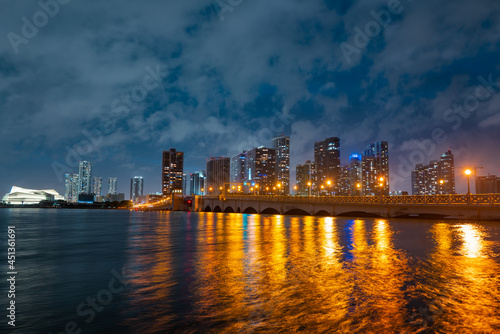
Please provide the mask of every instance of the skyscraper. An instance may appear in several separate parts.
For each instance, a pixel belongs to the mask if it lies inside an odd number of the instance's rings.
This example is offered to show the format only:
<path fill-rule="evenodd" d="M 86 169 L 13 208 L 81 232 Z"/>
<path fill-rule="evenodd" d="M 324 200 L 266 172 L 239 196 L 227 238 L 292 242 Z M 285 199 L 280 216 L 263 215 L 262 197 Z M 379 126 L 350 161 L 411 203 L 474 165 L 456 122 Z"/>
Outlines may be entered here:
<path fill-rule="evenodd" d="M 302 196 L 315 195 L 316 191 L 316 167 L 315 163 L 310 161 L 311 160 L 306 160 L 304 164 L 298 164 L 296 167 L 296 188 L 297 186 L 296 195 Z"/>
<path fill-rule="evenodd" d="M 230 179 L 230 157 L 211 157 L 207 162 L 207 188 L 209 188 L 204 191 L 209 195 L 226 193 L 229 191 Z"/>
<path fill-rule="evenodd" d="M 188 183 L 187 182 L 187 175 L 185 174 L 183 174 L 183 180 L 182 195 L 187 195 L 187 190 L 188 192 L 187 187 Z"/>
<path fill-rule="evenodd" d="M 139 196 L 143 196 L 143 177 L 141 176 L 136 176 L 132 178 L 131 179 L 130 196 L 130 200 L 135 201 L 133 202 L 137 201 L 137 200 Z"/>
<path fill-rule="evenodd" d="M 66 173 L 65 176 L 65 200 L 68 202 L 77 202 L 78 198 L 78 174 L 72 174 Z"/>
<path fill-rule="evenodd" d="M 92 193 L 94 196 L 94 201 L 96 202 L 100 202 L 102 199 L 102 177 L 93 177 L 92 182 Z"/>
<path fill-rule="evenodd" d="M 182 194 L 183 188 L 183 152 L 178 152 L 174 149 L 171 148 L 169 151 L 163 151 L 162 168 L 162 193 L 165 195 L 169 195 L 172 193 Z"/>
<path fill-rule="evenodd" d="M 92 183 L 91 184 L 92 177 L 92 165 L 90 162 L 86 161 L 80 161 L 79 163 L 78 186 L 78 194 L 91 194 L 92 192 L 92 187 L 91 189 Z"/>
<path fill-rule="evenodd" d="M 241 190 L 245 179 L 245 168 L 246 150 L 244 152 L 236 155 L 231 158 L 231 162 L 230 169 L 231 167 L 230 179 L 231 187 L 235 187 L 237 190 L 239 186 Z"/>
<path fill-rule="evenodd" d="M 443 182 L 440 186 L 440 193 L 445 194 L 455 194 L 456 192 L 455 186 L 454 165 L 454 157 L 451 151 L 452 150 L 448 150 L 442 154 L 440 160 L 440 176 L 439 174 L 440 181 L 443 180 Z"/>
<path fill-rule="evenodd" d="M 252 188 L 254 188 L 253 193 L 258 193 L 262 194 L 267 193 L 284 194 L 283 184 L 278 184 L 276 176 L 276 150 L 272 148 L 268 148 L 261 146 L 262 147 L 257 147 L 250 150 L 245 153 L 245 180 L 246 186 L 245 191 L 250 193 Z"/>
<path fill-rule="evenodd" d="M 272 138 L 272 146 L 276 151 L 276 172 L 277 182 L 282 184 L 283 189 L 283 193 L 287 195 L 290 193 L 290 137 L 282 135 Z"/>
<path fill-rule="evenodd" d="M 336 188 L 340 174 L 340 140 L 336 137 L 331 137 L 321 141 L 319 141 L 314 144 L 314 159 L 317 171 L 317 183 L 318 190 L 321 186 L 326 187 L 329 180 Z"/>
<path fill-rule="evenodd" d="M 204 171 L 197 171 L 195 172 L 190 174 L 190 194 L 193 195 L 204 195 L 206 192 L 205 186 L 206 180 L 206 176 L 205 178 L 206 172 Z"/>
<path fill-rule="evenodd" d="M 442 154 L 440 161 L 434 160 L 427 165 L 417 164 L 411 174 L 412 182 L 412 195 L 419 195 L 450 194 L 455 194 L 455 188 L 454 167 L 453 156 L 450 150 Z"/>
<path fill-rule="evenodd" d="M 363 152 L 362 162 L 363 174 L 363 189 L 365 195 L 373 194 L 377 194 L 389 195 L 390 188 L 389 181 L 389 163 L 388 142 L 384 141 L 381 141 L 370 144 Z"/>
<path fill-rule="evenodd" d="M 108 177 L 108 194 L 114 195 L 117 194 L 117 177 Z"/>
<path fill-rule="evenodd" d="M 361 192 L 363 171 L 362 168 L 362 157 L 357 154 L 353 154 L 350 156 L 349 175 L 349 194 L 347 195 L 353 196 L 357 196 L 362 194 Z"/>
<path fill-rule="evenodd" d="M 102 177 L 93 177 L 92 192 L 95 195 L 99 197 L 102 197 Z"/>

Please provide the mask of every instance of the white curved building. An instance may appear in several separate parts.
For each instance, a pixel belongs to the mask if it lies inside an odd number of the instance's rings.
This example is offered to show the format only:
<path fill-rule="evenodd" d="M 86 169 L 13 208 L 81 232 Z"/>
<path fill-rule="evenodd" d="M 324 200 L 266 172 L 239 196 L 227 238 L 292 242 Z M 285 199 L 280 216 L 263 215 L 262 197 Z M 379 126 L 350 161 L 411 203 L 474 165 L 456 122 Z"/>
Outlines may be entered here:
<path fill-rule="evenodd" d="M 64 197 L 59 195 L 59 193 L 52 189 L 50 190 L 40 190 L 26 189 L 14 186 L 13 186 L 10 193 L 6 194 L 2 199 L 2 202 L 9 204 L 19 205 L 30 204 L 38 204 L 42 201 L 46 200 L 55 201 L 60 200 L 64 200 Z"/>

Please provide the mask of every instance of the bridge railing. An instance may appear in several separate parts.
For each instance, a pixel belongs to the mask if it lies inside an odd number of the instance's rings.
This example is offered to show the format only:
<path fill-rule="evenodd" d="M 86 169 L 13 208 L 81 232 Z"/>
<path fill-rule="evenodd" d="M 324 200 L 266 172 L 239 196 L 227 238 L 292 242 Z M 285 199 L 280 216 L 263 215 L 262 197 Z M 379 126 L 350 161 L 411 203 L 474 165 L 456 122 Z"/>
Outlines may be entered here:
<path fill-rule="evenodd" d="M 292 196 L 264 195 L 244 195 L 231 194 L 227 195 L 205 196 L 202 197 L 210 199 L 233 200 L 244 200 L 267 201 L 286 202 L 317 203 L 363 205 L 433 205 L 440 206 L 444 205 L 461 206 L 469 205 L 478 206 L 500 206 L 500 194 L 473 194 L 435 195 L 390 196 Z"/>

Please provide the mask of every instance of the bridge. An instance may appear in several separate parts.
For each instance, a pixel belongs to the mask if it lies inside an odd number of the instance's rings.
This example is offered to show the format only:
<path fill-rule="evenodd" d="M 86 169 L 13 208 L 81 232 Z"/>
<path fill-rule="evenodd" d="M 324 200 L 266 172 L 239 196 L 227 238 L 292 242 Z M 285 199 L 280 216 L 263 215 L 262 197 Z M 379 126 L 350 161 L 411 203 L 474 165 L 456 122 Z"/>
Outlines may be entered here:
<path fill-rule="evenodd" d="M 237 213 L 280 214 L 301 215 L 330 216 L 356 216 L 390 218 L 394 217 L 407 218 L 447 218 L 485 220 L 500 220 L 500 194 L 435 195 L 397 196 L 318 196 L 320 197 L 257 195 L 231 195 L 207 196 L 197 196 L 194 200 L 193 211 Z"/>

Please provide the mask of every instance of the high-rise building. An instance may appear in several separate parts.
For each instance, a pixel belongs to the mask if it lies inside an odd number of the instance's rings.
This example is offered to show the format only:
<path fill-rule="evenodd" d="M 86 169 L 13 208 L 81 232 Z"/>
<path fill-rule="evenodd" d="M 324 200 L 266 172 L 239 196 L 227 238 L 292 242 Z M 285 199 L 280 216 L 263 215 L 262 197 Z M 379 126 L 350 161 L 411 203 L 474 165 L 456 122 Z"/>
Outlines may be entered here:
<path fill-rule="evenodd" d="M 204 195 L 208 192 L 205 188 L 206 178 L 206 172 L 204 171 L 197 171 L 195 172 L 190 174 L 190 194 L 193 195 Z"/>
<path fill-rule="evenodd" d="M 92 183 L 92 165 L 90 162 L 86 161 L 80 161 L 79 164 L 78 188 L 78 194 L 91 194 L 92 192 L 92 187 L 91 189 Z"/>
<path fill-rule="evenodd" d="M 317 170 L 317 185 L 320 190 L 321 186 L 326 187 L 328 182 L 329 181 L 334 184 L 334 188 L 338 186 L 338 181 L 340 174 L 340 140 L 336 137 L 331 137 L 321 141 L 319 141 L 314 144 L 314 159 Z"/>
<path fill-rule="evenodd" d="M 298 164 L 296 167 L 296 185 L 297 189 L 295 194 L 301 196 L 316 195 L 316 167 L 315 163 L 310 161 L 311 160 L 306 160 L 304 164 Z"/>
<path fill-rule="evenodd" d="M 231 158 L 231 168 L 230 179 L 231 187 L 234 187 L 235 190 L 239 189 L 242 190 L 245 179 L 245 168 L 246 150 L 244 152 L 236 155 Z"/>
<path fill-rule="evenodd" d="M 114 195 L 117 194 L 117 177 L 108 177 L 108 194 Z"/>
<path fill-rule="evenodd" d="M 348 196 L 350 195 L 351 187 L 351 179 L 350 181 L 351 173 L 351 166 L 350 164 L 348 165 L 341 166 L 341 168 L 340 175 L 335 189 L 337 190 L 336 195 L 343 196 Z"/>
<path fill-rule="evenodd" d="M 207 162 L 207 179 L 206 177 L 208 192 L 206 191 L 209 195 L 218 194 L 228 193 L 230 184 L 230 157 L 211 157 Z"/>
<path fill-rule="evenodd" d="M 182 194 L 183 188 L 183 152 L 178 152 L 174 149 L 171 148 L 169 151 L 163 151 L 162 168 L 162 193 L 165 195 L 169 195 L 172 193 Z"/>
<path fill-rule="evenodd" d="M 479 194 L 487 194 L 500 193 L 500 178 L 495 175 L 489 175 L 487 176 L 480 176 L 476 177 L 476 193 Z"/>
<path fill-rule="evenodd" d="M 362 157 L 357 154 L 353 154 L 350 156 L 349 175 L 349 194 L 347 195 L 353 196 L 357 196 L 362 195 L 362 182 L 363 172 Z"/>
<path fill-rule="evenodd" d="M 277 136 L 272 139 L 272 146 L 276 151 L 276 174 L 277 182 L 282 184 L 283 189 L 283 193 L 287 195 L 290 193 L 290 137 L 282 135 L 283 136 Z"/>
<path fill-rule="evenodd" d="M 68 202 L 77 202 L 78 198 L 78 174 L 72 174 L 69 173 L 65 174 L 65 200 Z"/>
<path fill-rule="evenodd" d="M 92 192 L 95 196 L 102 197 L 102 177 L 93 177 Z"/>
<path fill-rule="evenodd" d="M 388 142 L 384 141 L 380 141 L 371 144 L 364 150 L 362 159 L 363 181 L 363 191 L 365 195 L 378 194 L 389 195 L 390 188 L 389 183 L 389 161 Z"/>
<path fill-rule="evenodd" d="M 135 201 L 133 202 L 137 201 L 137 200 L 139 196 L 143 196 L 143 177 L 141 176 L 136 176 L 132 178 L 131 177 L 130 196 L 130 200 Z"/>
<path fill-rule="evenodd" d="M 187 190 L 188 192 L 187 185 L 188 185 L 187 180 L 187 175 L 185 174 L 183 174 L 183 184 L 182 193 L 183 195 L 187 195 Z"/>
<path fill-rule="evenodd" d="M 251 149 L 245 153 L 245 178 L 244 183 L 246 183 L 245 191 L 249 193 L 253 193 L 263 194 L 267 193 L 284 194 L 283 186 L 277 182 L 276 173 L 276 150 L 272 148 L 267 148 L 262 146 Z"/>
<path fill-rule="evenodd" d="M 444 181 L 440 185 L 440 189 L 439 193 L 446 194 L 455 194 L 456 192 L 455 184 L 454 163 L 454 157 L 451 151 L 452 150 L 448 150 L 441 155 L 440 164 L 440 173 L 439 178 Z"/>
<path fill-rule="evenodd" d="M 412 194 L 415 195 L 455 194 L 454 164 L 453 160 L 453 156 L 450 150 L 442 154 L 440 161 L 434 160 L 427 165 L 417 164 L 411 174 L 412 182 Z"/>

